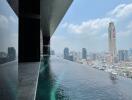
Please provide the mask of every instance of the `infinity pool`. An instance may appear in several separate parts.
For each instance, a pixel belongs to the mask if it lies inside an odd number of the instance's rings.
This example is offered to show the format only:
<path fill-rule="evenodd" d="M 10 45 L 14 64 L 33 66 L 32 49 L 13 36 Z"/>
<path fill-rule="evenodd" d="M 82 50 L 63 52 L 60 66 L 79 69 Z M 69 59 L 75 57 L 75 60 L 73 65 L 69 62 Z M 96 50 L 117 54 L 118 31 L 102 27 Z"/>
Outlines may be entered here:
<path fill-rule="evenodd" d="M 41 64 L 40 74 L 38 82 L 38 87 L 36 100 L 132 100 L 132 80 L 120 77 L 119 76 L 117 80 L 113 80 L 111 79 L 109 74 L 105 72 L 95 69 L 89 67 L 89 66 L 77 64 L 77 63 L 72 62 L 62 59 L 55 57 L 50 57 L 49 64 L 45 65 Z"/>

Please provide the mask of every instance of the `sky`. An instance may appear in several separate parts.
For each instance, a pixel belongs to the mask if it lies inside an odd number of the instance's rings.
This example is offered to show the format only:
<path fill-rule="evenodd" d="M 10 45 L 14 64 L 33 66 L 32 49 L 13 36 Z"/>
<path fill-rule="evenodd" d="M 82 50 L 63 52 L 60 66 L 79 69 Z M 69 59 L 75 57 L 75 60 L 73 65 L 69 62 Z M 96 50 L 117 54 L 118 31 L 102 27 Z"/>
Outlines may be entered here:
<path fill-rule="evenodd" d="M 127 49 L 132 48 L 132 38 L 131 40 L 132 34 L 132 0 L 73 0 L 73 2 L 63 19 L 60 24 L 51 38 L 51 49 L 53 49 L 57 52 L 62 53 L 65 47 L 69 47 L 70 49 L 71 50 L 80 51 L 83 49 L 81 48 L 86 48 L 88 52 L 93 52 L 108 51 L 108 26 L 109 22 L 113 21 L 115 25 L 116 31 L 117 49 Z M 7 0 L 0 0 L 0 51 L 7 51 L 8 46 L 14 46 L 17 50 L 18 46 L 18 19 L 17 17 L 10 7 L 6 1 Z"/>
<path fill-rule="evenodd" d="M 117 50 L 123 49 L 127 49 L 132 48 L 132 38 L 131 40 L 132 34 L 132 0 L 74 0 L 72 4 L 63 19 L 53 35 L 51 39 L 51 48 L 56 51 L 54 52 L 62 53 L 65 47 L 69 47 L 70 50 L 79 51 L 83 50 L 82 49 L 82 48 L 86 48 L 88 52 L 97 52 L 108 51 L 108 26 L 110 21 L 114 22 L 116 30 L 116 40 Z"/>
<path fill-rule="evenodd" d="M 17 52 L 18 50 L 18 19 L 17 17 L 6 1 L 7 0 L 0 0 L 0 52 L 7 52 L 7 48 L 10 47 L 15 47 Z"/>

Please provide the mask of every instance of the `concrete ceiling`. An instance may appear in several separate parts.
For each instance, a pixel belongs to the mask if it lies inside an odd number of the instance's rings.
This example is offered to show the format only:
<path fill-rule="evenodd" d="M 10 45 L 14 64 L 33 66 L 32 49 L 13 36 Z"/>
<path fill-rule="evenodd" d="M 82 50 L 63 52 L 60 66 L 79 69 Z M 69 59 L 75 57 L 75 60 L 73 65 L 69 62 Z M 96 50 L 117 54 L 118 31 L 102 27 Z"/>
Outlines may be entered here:
<path fill-rule="evenodd" d="M 52 36 L 52 35 L 56 29 L 58 25 L 62 19 L 65 14 L 67 10 L 71 4 L 73 0 L 40 0 L 40 14 L 41 20 L 40 18 L 41 27 L 43 34 L 47 36 Z"/>
<path fill-rule="evenodd" d="M 18 0 L 7 0 L 7 1 L 11 6 L 11 7 L 18 16 Z"/>
<path fill-rule="evenodd" d="M 71 4 L 73 0 L 40 0 L 40 15 L 39 15 L 42 32 L 43 32 L 43 35 L 48 36 L 52 36 L 52 35 L 56 29 L 58 25 L 64 16 L 66 12 Z M 18 0 L 7 0 L 10 5 L 17 15 L 18 15 Z M 37 15 L 38 17 L 38 14 L 36 14 Z"/>

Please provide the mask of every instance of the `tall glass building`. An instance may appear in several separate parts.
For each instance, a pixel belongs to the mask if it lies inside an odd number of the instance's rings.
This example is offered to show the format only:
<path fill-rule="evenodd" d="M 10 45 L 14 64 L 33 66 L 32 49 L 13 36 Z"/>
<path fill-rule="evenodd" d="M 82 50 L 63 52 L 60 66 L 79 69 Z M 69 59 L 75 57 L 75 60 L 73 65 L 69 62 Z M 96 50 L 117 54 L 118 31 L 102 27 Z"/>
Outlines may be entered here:
<path fill-rule="evenodd" d="M 82 59 L 87 59 L 87 52 L 86 48 L 82 48 Z"/>
<path fill-rule="evenodd" d="M 108 32 L 108 39 L 109 47 L 110 59 L 111 63 L 115 62 L 117 58 L 116 44 L 116 33 L 115 26 L 113 22 L 111 22 L 109 23 Z"/>

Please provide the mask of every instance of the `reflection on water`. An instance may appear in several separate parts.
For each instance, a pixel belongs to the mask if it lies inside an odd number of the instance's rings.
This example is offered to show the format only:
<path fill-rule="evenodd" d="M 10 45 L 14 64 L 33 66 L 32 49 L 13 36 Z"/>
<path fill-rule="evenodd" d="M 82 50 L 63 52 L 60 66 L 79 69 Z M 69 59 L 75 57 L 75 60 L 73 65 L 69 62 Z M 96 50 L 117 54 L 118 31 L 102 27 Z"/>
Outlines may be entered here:
<path fill-rule="evenodd" d="M 50 93 L 52 88 L 54 84 L 54 77 L 52 73 L 51 74 L 49 57 L 45 57 L 42 61 L 40 69 L 40 72 L 38 82 L 38 86 L 37 91 L 36 100 L 50 100 Z"/>
<path fill-rule="evenodd" d="M 132 82 L 131 80 L 119 77 L 117 80 L 112 80 L 109 74 L 95 69 L 89 68 L 85 66 L 81 65 L 68 61 L 54 57 L 49 58 L 44 59 L 41 66 L 39 79 L 38 82 L 38 87 L 36 100 L 132 100 L 132 95 L 131 97 L 132 89 Z"/>

